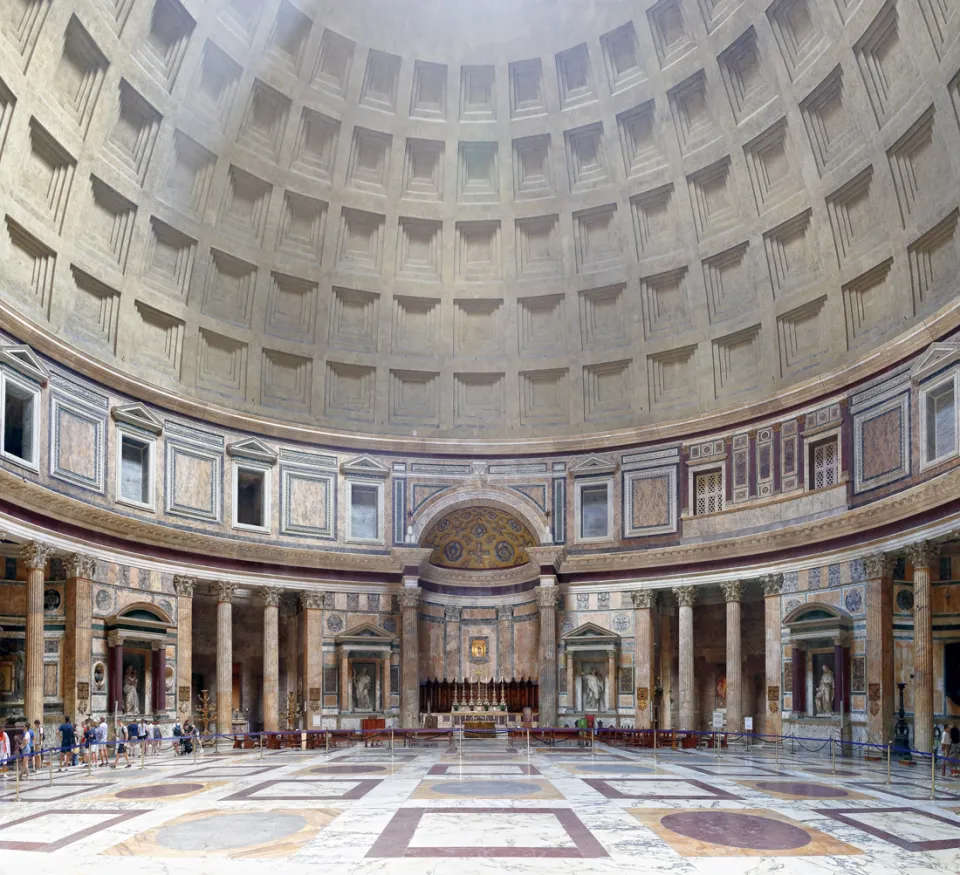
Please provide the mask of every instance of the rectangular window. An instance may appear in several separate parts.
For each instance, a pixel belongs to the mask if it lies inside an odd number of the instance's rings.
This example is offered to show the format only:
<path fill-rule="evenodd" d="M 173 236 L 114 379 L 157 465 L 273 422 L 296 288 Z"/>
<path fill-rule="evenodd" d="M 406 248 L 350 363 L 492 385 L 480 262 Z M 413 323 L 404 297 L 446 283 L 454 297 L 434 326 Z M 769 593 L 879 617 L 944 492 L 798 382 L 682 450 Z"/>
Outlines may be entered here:
<path fill-rule="evenodd" d="M 380 536 L 380 490 L 378 486 L 373 485 L 351 484 L 350 531 L 350 538 L 356 540 L 378 540 Z"/>
<path fill-rule="evenodd" d="M 119 497 L 122 500 L 144 505 L 152 504 L 151 488 L 152 468 L 152 444 L 125 434 L 119 434 L 120 448 Z"/>
<path fill-rule="evenodd" d="M 596 539 L 609 537 L 608 483 L 583 485 L 580 490 L 581 534 L 582 539 Z"/>
<path fill-rule="evenodd" d="M 266 512 L 265 507 L 266 489 L 265 484 L 266 476 L 263 470 L 236 468 L 235 484 L 236 524 L 246 526 L 261 528 L 265 528 Z"/>
<path fill-rule="evenodd" d="M 930 462 L 942 458 L 955 452 L 956 442 L 956 421 L 954 387 L 952 381 L 927 391 L 924 396 L 925 402 L 925 427 L 926 432 L 925 461 Z"/>
<path fill-rule="evenodd" d="M 4 454 L 21 460 L 32 466 L 36 464 L 37 452 L 35 428 L 37 408 L 37 393 L 6 379 L 4 383 L 4 399 L 3 440 L 2 449 Z"/>
<path fill-rule="evenodd" d="M 836 485 L 839 479 L 839 467 L 838 446 L 835 438 L 812 445 L 810 452 L 810 488 L 816 490 Z"/>
<path fill-rule="evenodd" d="M 723 478 L 721 469 L 695 474 L 694 489 L 695 493 L 694 510 L 695 515 L 702 515 L 723 511 Z"/>

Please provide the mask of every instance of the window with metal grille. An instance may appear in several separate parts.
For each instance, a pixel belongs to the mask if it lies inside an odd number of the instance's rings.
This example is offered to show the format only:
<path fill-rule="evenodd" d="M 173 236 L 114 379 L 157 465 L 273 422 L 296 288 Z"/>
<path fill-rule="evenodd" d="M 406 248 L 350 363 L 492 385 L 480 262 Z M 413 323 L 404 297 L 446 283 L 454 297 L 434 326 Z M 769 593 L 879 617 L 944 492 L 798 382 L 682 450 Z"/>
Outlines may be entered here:
<path fill-rule="evenodd" d="M 695 501 L 695 515 L 700 515 L 723 511 L 723 478 L 720 469 L 696 474 L 694 479 Z"/>
<path fill-rule="evenodd" d="M 835 485 L 839 480 L 837 440 L 833 439 L 816 444 L 811 448 L 810 459 L 810 489 L 821 489 Z"/>

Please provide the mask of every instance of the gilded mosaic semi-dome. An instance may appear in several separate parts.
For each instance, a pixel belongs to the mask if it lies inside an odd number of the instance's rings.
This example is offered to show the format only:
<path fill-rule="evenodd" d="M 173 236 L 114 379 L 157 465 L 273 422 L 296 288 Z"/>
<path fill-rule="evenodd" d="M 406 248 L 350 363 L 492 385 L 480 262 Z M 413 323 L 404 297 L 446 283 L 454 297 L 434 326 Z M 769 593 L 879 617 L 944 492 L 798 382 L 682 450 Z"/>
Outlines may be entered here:
<path fill-rule="evenodd" d="M 433 548 L 428 562 L 437 567 L 464 570 L 485 570 L 513 568 L 529 563 L 527 548 L 537 546 L 537 542 L 525 524 L 511 514 L 499 509 L 490 507 L 474 507 L 452 511 L 434 524 L 422 541 L 423 546 Z"/>
<path fill-rule="evenodd" d="M 954 326 L 960 141 L 956 10 L 934 0 L 777 0 L 773 2 L 496 2 L 478 3 L 288 0 L 7 0 L 0 11 L 1 324 L 34 347 L 137 396 L 206 417 L 337 439 L 618 442 L 671 433 L 672 423 L 728 423 L 837 390 L 920 349 Z"/>

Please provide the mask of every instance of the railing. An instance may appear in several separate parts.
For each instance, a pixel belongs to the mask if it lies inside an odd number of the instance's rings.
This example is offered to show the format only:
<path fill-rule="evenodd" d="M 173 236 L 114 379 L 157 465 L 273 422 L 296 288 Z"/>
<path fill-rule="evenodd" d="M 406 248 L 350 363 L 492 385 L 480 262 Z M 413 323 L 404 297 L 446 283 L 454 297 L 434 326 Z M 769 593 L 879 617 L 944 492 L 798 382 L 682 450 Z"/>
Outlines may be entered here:
<path fill-rule="evenodd" d="M 450 750 L 462 750 L 467 735 L 462 727 L 415 729 L 384 728 L 370 729 L 312 729 L 221 734 L 213 733 L 120 740 L 44 748 L 27 754 L 12 754 L 0 763 L 5 774 L 12 766 L 16 778 L 15 801 L 20 802 L 21 783 L 32 773 L 36 778 L 45 768 L 50 786 L 54 784 L 54 761 L 59 757 L 58 773 L 68 768 L 85 768 L 91 776 L 95 765 L 116 767 L 122 755 L 131 769 L 128 747 L 139 760 L 139 769 L 145 769 L 149 759 L 166 745 L 175 755 L 192 758 L 195 765 L 211 748 L 216 756 L 222 744 L 228 750 L 243 749 L 257 751 L 260 758 L 290 750 L 329 752 L 343 746 L 388 747 L 393 752 L 398 748 L 414 748 L 446 739 Z M 772 745 L 778 766 L 782 752 L 789 746 L 792 754 L 821 754 L 830 759 L 831 771 L 836 771 L 837 758 L 848 760 L 858 757 L 887 761 L 887 785 L 892 782 L 892 764 L 916 766 L 930 762 L 930 799 L 936 797 L 937 763 L 941 763 L 941 776 L 945 776 L 948 766 L 952 775 L 960 775 L 960 758 L 943 757 L 936 752 L 894 751 L 892 742 L 881 744 L 844 740 L 838 737 L 818 738 L 760 733 L 653 729 L 546 727 L 515 727 L 506 729 L 508 742 L 525 745 L 528 756 L 534 743 L 552 747 L 570 744 L 595 750 L 597 741 L 615 747 L 650 749 L 655 759 L 660 751 L 714 749 L 719 759 L 721 750 L 732 752 L 731 743 L 741 742 L 746 753 Z"/>

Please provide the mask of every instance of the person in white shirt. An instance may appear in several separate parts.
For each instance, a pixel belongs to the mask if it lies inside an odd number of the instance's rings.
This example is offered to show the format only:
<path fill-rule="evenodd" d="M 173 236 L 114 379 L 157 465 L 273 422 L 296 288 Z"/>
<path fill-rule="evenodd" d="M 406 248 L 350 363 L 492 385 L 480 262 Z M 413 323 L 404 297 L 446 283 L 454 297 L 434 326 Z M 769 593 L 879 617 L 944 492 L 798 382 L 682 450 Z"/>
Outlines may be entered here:
<path fill-rule="evenodd" d="M 8 734 L 4 731 L 0 731 L 0 771 L 2 771 L 4 780 L 8 780 L 9 776 L 7 772 L 7 763 L 11 753 L 10 739 Z"/>
<path fill-rule="evenodd" d="M 102 716 L 96 730 L 97 754 L 98 766 L 104 766 L 108 765 L 109 757 L 109 753 L 107 745 L 108 737 L 108 727 L 106 717 Z"/>

